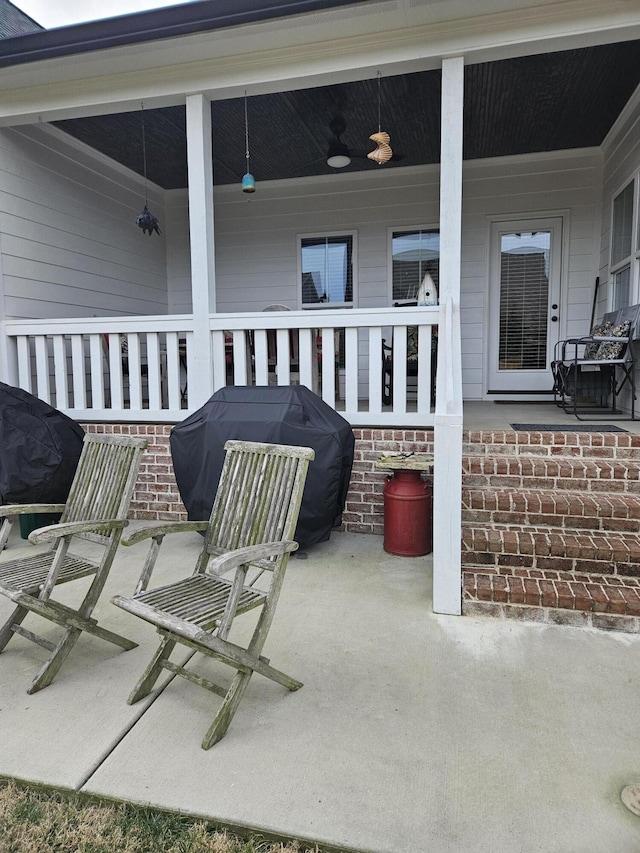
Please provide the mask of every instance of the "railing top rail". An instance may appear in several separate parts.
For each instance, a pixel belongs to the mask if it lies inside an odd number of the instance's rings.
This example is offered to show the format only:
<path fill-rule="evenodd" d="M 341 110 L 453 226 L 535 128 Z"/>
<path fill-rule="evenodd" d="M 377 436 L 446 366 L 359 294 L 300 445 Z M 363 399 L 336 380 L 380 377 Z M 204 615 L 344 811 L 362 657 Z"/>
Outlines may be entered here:
<path fill-rule="evenodd" d="M 438 306 L 404 306 L 391 308 L 310 310 L 278 312 L 239 312 L 212 314 L 209 319 L 211 330 L 225 330 L 294 328 L 351 327 L 407 325 L 437 325 L 440 314 Z M 108 333 L 110 328 L 122 333 L 153 332 L 185 332 L 193 328 L 193 318 L 190 314 L 178 315 L 126 316 L 83 318 L 23 319 L 6 319 L 5 330 L 8 335 L 76 334 L 89 334 Z"/>
<path fill-rule="evenodd" d="M 210 328 L 215 329 L 225 329 L 229 330 L 251 328 L 267 329 L 288 328 L 318 328 L 407 325 L 437 325 L 440 316 L 438 306 L 406 306 L 394 308 L 349 309 L 311 310 L 304 310 L 280 312 L 259 312 L 229 313 L 210 315 Z"/>
<path fill-rule="evenodd" d="M 151 315 L 142 317 L 120 316 L 85 318 L 18 319 L 7 319 L 4 324 L 7 335 L 73 334 L 91 334 L 108 333 L 111 328 L 123 333 L 152 332 L 183 332 L 193 328 L 193 315 Z"/>

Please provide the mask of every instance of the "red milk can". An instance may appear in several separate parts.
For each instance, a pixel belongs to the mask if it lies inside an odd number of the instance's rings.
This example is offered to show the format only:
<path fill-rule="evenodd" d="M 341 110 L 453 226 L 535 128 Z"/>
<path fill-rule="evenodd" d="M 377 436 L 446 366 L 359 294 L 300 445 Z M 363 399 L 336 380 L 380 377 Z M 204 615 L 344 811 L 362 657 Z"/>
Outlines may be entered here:
<path fill-rule="evenodd" d="M 419 556 L 431 553 L 432 549 L 432 489 L 430 481 L 422 478 L 419 470 L 396 470 L 393 476 L 388 479 L 383 491 L 384 511 L 384 535 L 383 546 L 385 551 L 392 554 L 404 556 Z"/>

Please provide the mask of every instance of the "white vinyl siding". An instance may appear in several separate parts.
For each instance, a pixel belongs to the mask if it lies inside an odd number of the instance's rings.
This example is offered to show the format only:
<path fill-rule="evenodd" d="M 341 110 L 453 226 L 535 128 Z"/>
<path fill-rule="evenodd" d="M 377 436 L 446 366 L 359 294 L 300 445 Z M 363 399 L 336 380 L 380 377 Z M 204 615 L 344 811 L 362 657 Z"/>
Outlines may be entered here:
<path fill-rule="evenodd" d="M 141 180 L 120 168 L 112 168 L 107 158 L 98 158 L 60 132 L 38 127 L 21 129 L 0 129 L 0 232 L 2 236 L 2 283 L 6 316 L 16 318 L 79 317 L 85 316 L 158 314 L 167 312 L 167 291 L 164 235 L 145 235 L 134 221 L 144 205 L 144 188 Z M 164 233 L 164 212 L 161 195 L 150 192 L 149 204 Z"/>

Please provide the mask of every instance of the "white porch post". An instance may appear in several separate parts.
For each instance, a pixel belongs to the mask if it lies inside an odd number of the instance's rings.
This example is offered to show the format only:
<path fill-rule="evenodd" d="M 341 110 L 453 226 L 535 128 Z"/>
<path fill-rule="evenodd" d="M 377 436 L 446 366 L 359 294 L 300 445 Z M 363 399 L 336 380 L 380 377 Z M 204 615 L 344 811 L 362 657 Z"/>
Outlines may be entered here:
<path fill-rule="evenodd" d="M 462 397 L 461 374 L 460 305 L 462 185 L 463 109 L 464 58 L 445 59 L 442 64 L 442 93 L 440 204 L 440 302 L 441 320 L 439 330 L 438 373 L 434 427 L 434 497 L 433 606 L 435 612 L 459 615 L 461 610 L 461 499 L 462 461 Z"/>
<path fill-rule="evenodd" d="M 186 97 L 187 155 L 193 325 L 194 333 L 189 362 L 189 409 L 199 408 L 211 396 L 213 389 L 213 373 L 209 316 L 216 308 L 212 144 L 210 99 L 201 94 Z"/>

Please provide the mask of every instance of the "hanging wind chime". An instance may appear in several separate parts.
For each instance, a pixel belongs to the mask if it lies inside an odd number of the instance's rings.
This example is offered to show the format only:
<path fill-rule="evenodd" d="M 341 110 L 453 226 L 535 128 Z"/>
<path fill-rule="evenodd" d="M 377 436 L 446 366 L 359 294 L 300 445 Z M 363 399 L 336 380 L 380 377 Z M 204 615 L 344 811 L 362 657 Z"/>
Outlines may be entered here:
<path fill-rule="evenodd" d="M 154 230 L 159 235 L 160 233 L 159 224 L 157 218 L 149 211 L 148 206 L 147 172 L 146 151 L 145 127 L 144 120 L 144 105 L 141 103 L 142 144 L 143 152 L 143 167 L 145 190 L 145 205 L 143 209 L 136 218 L 136 224 L 146 233 L 150 236 Z"/>
<path fill-rule="evenodd" d="M 248 193 L 253 193 L 256 188 L 254 176 L 250 172 L 249 132 L 248 127 L 248 117 L 247 94 L 245 89 L 244 104 L 245 128 L 245 144 L 246 172 L 242 179 L 242 191 Z"/>
<path fill-rule="evenodd" d="M 376 149 L 368 153 L 367 157 L 380 165 L 382 165 L 392 158 L 393 153 L 389 144 L 390 138 L 388 133 L 381 131 L 381 92 L 380 88 L 381 82 L 380 70 L 377 74 L 378 84 L 378 132 L 371 135 L 369 139 L 375 142 L 377 146 Z"/>

